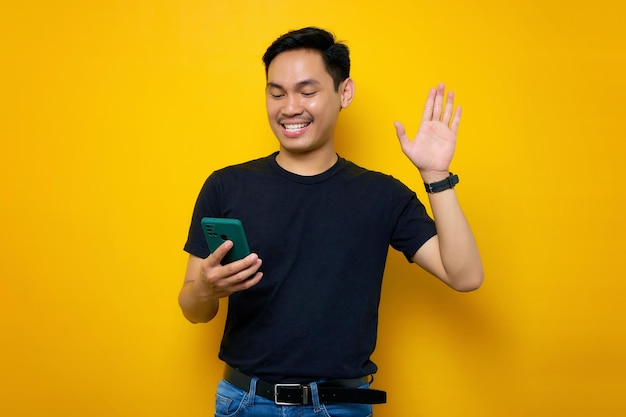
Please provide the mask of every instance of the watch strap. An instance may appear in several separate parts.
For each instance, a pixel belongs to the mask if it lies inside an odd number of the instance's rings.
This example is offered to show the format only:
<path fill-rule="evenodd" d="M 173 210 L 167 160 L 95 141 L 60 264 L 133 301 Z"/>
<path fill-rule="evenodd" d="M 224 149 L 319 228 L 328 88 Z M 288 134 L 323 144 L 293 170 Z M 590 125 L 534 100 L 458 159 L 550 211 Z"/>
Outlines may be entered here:
<path fill-rule="evenodd" d="M 424 183 L 425 187 L 427 193 L 437 193 L 454 187 L 459 181 L 458 175 L 456 175 L 450 172 L 448 177 L 443 180 L 431 183 Z"/>

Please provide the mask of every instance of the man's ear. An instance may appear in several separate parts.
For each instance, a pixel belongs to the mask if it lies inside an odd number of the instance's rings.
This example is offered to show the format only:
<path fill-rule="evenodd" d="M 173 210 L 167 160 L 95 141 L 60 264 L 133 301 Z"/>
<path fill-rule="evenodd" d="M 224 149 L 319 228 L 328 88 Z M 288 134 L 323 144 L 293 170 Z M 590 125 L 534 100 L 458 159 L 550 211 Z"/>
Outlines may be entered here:
<path fill-rule="evenodd" d="M 339 86 L 339 91 L 341 98 L 341 108 L 347 108 L 353 100 L 355 92 L 355 86 L 354 81 L 350 78 L 345 79 Z"/>

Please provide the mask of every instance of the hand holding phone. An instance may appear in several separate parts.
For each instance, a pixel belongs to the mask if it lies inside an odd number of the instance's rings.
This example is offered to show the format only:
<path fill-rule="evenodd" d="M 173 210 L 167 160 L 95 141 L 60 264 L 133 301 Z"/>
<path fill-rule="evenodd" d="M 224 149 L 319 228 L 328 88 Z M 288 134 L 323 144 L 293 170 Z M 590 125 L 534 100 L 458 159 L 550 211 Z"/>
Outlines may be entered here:
<path fill-rule="evenodd" d="M 212 253 L 227 240 L 233 241 L 233 246 L 229 252 L 224 256 L 221 263 L 224 265 L 243 258 L 250 254 L 250 250 L 241 220 L 230 218 L 216 218 L 206 217 L 201 220 L 201 224 L 210 252 Z"/>

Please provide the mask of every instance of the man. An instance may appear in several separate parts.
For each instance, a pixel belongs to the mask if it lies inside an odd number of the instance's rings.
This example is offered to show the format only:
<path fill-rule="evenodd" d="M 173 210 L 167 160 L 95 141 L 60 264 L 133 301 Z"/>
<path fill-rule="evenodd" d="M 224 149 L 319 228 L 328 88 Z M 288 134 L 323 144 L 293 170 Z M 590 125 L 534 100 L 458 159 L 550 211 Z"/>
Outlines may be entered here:
<path fill-rule="evenodd" d="M 268 49 L 263 57 L 266 71 L 266 104 L 269 123 L 279 143 L 279 150 L 270 156 L 216 171 L 206 181 L 197 200 L 185 249 L 190 254 L 184 284 L 178 298 L 185 317 L 193 323 L 210 321 L 218 311 L 220 298 L 229 297 L 227 318 L 219 356 L 228 365 L 217 392 L 216 415 L 277 416 L 281 406 L 311 416 L 323 409 L 330 415 L 370 416 L 371 404 L 385 401 L 384 392 L 369 389 L 370 376 L 378 370 L 370 358 L 375 346 L 381 283 L 389 245 L 402 252 L 409 259 L 458 291 L 471 291 L 482 285 L 483 271 L 477 246 L 453 190 L 459 178 L 449 173 L 461 114 L 459 107 L 453 112 L 453 93 L 449 93 L 444 106 L 444 85 L 430 90 L 417 136 L 411 141 L 400 122 L 395 127 L 404 154 L 413 162 L 426 185 L 434 221 L 429 218 L 414 192 L 388 175 L 366 170 L 336 155 L 334 133 L 339 112 L 350 105 L 356 89 L 350 75 L 349 49 L 327 32 L 317 28 L 305 28 L 282 35 Z M 233 245 L 229 240 L 210 254 L 199 225 L 202 217 L 230 217 L 242 220 L 253 253 L 241 260 L 222 265 L 221 260 Z"/>

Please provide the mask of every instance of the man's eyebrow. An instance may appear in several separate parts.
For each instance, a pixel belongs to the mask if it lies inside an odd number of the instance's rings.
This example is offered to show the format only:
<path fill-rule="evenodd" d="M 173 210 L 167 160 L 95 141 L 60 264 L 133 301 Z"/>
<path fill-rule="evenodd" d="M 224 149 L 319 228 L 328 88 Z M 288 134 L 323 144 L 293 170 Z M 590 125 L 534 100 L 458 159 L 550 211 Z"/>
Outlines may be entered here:
<path fill-rule="evenodd" d="M 308 86 L 312 86 L 310 85 L 316 86 L 320 85 L 320 82 L 314 79 L 306 79 L 296 83 L 296 89 L 299 89 Z M 271 82 L 268 82 L 266 87 L 269 88 L 275 88 L 285 90 L 285 87 L 277 83 L 273 82 L 269 81 Z"/>
<path fill-rule="evenodd" d="M 285 89 L 282 86 L 282 85 L 272 82 L 268 82 L 266 86 L 266 88 L 268 88 Z"/>

